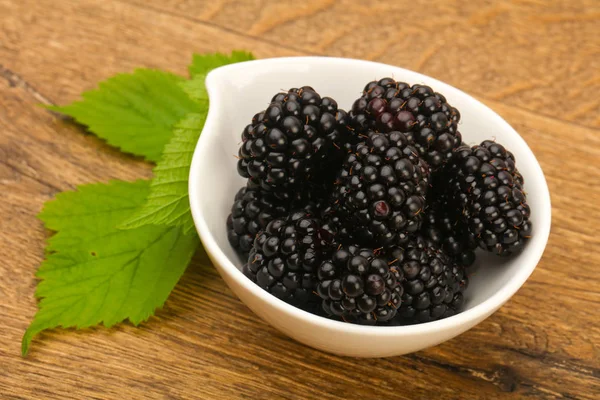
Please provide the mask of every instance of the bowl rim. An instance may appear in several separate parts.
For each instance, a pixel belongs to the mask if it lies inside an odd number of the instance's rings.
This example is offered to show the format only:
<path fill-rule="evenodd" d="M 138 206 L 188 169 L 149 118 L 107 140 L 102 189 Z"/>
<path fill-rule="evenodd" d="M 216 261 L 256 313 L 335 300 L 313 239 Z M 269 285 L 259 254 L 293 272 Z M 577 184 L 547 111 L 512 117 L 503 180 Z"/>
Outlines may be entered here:
<path fill-rule="evenodd" d="M 541 210 L 544 223 L 536 225 L 536 236 L 543 239 L 537 246 L 530 248 L 529 263 L 510 278 L 508 282 L 485 300 L 471 308 L 449 317 L 440 320 L 412 325 L 396 326 L 369 326 L 353 324 L 329 319 L 308 312 L 280 300 L 249 280 L 223 252 L 209 229 L 204 217 L 204 212 L 196 198 L 202 175 L 199 167 L 203 153 L 207 151 L 204 145 L 211 134 L 207 129 L 215 114 L 216 107 L 209 107 L 206 123 L 194 151 L 189 177 L 188 187 L 190 206 L 195 225 L 205 250 L 216 260 L 215 267 L 237 282 L 253 295 L 270 304 L 279 311 L 310 324 L 332 330 L 350 333 L 380 336 L 397 336 L 432 333 L 466 325 L 471 321 L 481 321 L 499 308 L 519 290 L 536 268 L 546 247 L 550 231 L 551 221 L 551 207 L 549 191 L 545 176 L 535 155 L 525 141 L 514 128 L 493 110 L 472 96 L 448 84 L 423 74 L 403 68 L 378 62 L 347 58 L 311 56 L 260 59 L 233 64 L 217 68 L 208 73 L 206 77 L 206 86 L 211 104 L 220 104 L 221 93 L 216 88 L 218 76 L 249 67 L 260 67 L 279 64 L 304 62 L 319 65 L 325 63 L 350 64 L 361 64 L 374 67 L 387 67 L 413 75 L 430 85 L 456 91 L 487 111 L 495 123 L 503 126 L 503 130 L 507 129 L 531 155 L 535 169 L 531 173 L 541 176 L 541 184 L 538 195 L 543 197 Z"/>

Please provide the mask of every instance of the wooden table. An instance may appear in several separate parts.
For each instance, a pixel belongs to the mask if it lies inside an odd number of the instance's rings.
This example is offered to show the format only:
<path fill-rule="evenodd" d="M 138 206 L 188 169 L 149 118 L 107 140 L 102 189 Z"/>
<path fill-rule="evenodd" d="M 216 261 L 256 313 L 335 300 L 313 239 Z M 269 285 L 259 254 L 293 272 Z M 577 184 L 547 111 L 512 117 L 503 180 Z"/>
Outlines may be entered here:
<path fill-rule="evenodd" d="M 504 396 L 550 398 L 600 398 L 600 96 L 600 10 L 598 1 L 527 0 L 472 2 L 457 0 L 436 5 L 426 0 L 399 1 L 293 0 L 265 1 L 99 0 L 0 0 L 0 398 L 63 398 L 336 399 L 495 398 Z M 122 154 L 36 105 L 40 103 L 67 104 L 108 76 L 142 66 L 161 68 L 184 74 L 192 52 L 227 51 L 238 48 L 252 50 L 258 58 L 313 54 L 353 57 L 381 61 L 423 72 L 469 92 L 497 111 L 523 135 L 541 162 L 553 196 L 553 228 L 544 257 L 529 281 L 500 311 L 470 331 L 435 348 L 402 357 L 361 360 L 337 357 L 302 346 L 267 326 L 235 298 L 202 254 L 198 255 L 161 312 L 138 329 L 124 323 L 113 329 L 56 330 L 40 335 L 27 359 L 20 358 L 20 338 L 36 310 L 34 272 L 43 258 L 45 230 L 35 216 L 46 200 L 81 183 L 150 176 L 151 165 Z"/>

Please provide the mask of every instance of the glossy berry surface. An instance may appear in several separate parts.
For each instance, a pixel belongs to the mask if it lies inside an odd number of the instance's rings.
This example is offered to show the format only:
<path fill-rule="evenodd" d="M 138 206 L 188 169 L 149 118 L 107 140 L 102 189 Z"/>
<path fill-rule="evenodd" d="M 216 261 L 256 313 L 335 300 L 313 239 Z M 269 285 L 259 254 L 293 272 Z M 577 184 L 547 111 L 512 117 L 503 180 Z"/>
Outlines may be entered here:
<path fill-rule="evenodd" d="M 440 320 L 462 312 L 470 276 L 477 270 L 476 254 L 488 251 L 505 257 L 520 251 L 532 235 L 531 212 L 523 187 L 523 177 L 517 169 L 514 155 L 500 144 L 489 140 L 474 146 L 465 145 L 458 130 L 460 114 L 443 96 L 424 85 L 412 85 L 386 78 L 368 83 L 349 114 L 340 109 L 333 98 L 322 97 L 310 86 L 275 94 L 266 110 L 257 114 L 243 132 L 238 165 L 238 173 L 247 179 L 246 186 L 237 193 L 227 223 L 228 240 L 245 261 L 241 271 L 253 282 L 276 297 L 310 313 L 355 324 L 389 326 L 417 324 Z"/>
<path fill-rule="evenodd" d="M 344 230 L 358 243 L 365 246 L 378 247 L 403 243 L 421 228 L 429 178 L 429 168 L 403 133 L 393 132 L 386 134 L 370 132 L 367 139 L 353 147 L 352 152 L 348 154 L 334 183 L 331 203 L 326 213 L 338 219 Z"/>
<path fill-rule="evenodd" d="M 262 288 L 282 300 L 301 307 L 319 300 L 314 292 L 316 285 L 316 273 L 319 266 L 324 260 L 328 259 L 336 246 L 334 233 L 329 231 L 320 221 L 303 210 L 292 212 L 286 219 L 274 219 L 267 225 L 265 229 L 257 234 L 245 265 L 242 270 L 245 275 Z"/>
<path fill-rule="evenodd" d="M 317 272 L 318 284 L 316 290 L 323 301 L 323 309 L 327 315 L 349 322 L 367 325 L 383 324 L 391 320 L 396 314 L 396 310 L 400 305 L 402 293 L 402 272 L 395 266 L 389 266 L 386 258 L 378 255 L 371 249 L 362 248 L 355 246 L 340 246 L 331 257 L 320 265 Z"/>
<path fill-rule="evenodd" d="M 278 217 L 284 216 L 289 211 L 285 204 L 278 200 L 271 194 L 259 188 L 254 188 L 242 187 L 235 196 L 233 204 L 231 208 L 231 213 L 227 219 L 227 233 L 228 239 L 233 248 L 246 257 L 253 246 L 254 240 L 259 231 L 265 228 L 269 222 Z"/>
<path fill-rule="evenodd" d="M 464 302 L 463 292 L 468 287 L 468 280 L 464 267 L 458 265 L 445 253 L 441 247 L 419 235 L 410 241 L 405 246 L 393 248 L 387 251 L 389 258 L 397 265 L 404 278 L 402 282 L 403 292 L 401 304 L 393 324 L 409 324 L 434 321 L 451 316 L 459 312 Z"/>
<path fill-rule="evenodd" d="M 422 232 L 424 236 L 443 248 L 446 253 L 458 263 L 463 266 L 468 267 L 472 266 L 476 259 L 475 249 L 477 248 L 477 244 L 469 234 L 466 228 L 457 217 L 455 212 L 451 208 L 450 204 L 443 198 L 435 195 L 435 190 L 430 197 L 436 199 L 428 203 L 425 215 Z M 432 180 L 436 182 L 437 178 Z"/>
<path fill-rule="evenodd" d="M 254 116 L 251 123 L 245 127 L 242 133 L 242 143 L 239 150 L 238 173 L 262 188 L 272 192 L 282 200 L 287 200 L 297 192 L 303 190 L 311 190 L 311 184 L 323 182 L 323 171 L 329 171 L 334 163 L 340 161 L 340 155 L 349 135 L 347 127 L 349 120 L 347 113 L 339 108 L 334 100 L 328 97 L 322 97 L 311 87 L 305 86 L 298 89 L 291 89 L 287 92 L 276 94 L 267 108 Z"/>
<path fill-rule="evenodd" d="M 461 143 L 461 135 L 457 128 L 460 120 L 460 112 L 448 103 L 445 97 L 428 86 L 416 84 L 411 86 L 403 82 L 398 82 L 391 78 L 384 78 L 378 81 L 372 81 L 365 86 L 361 97 L 354 102 L 350 114 L 353 128 L 359 134 L 371 131 L 387 132 L 398 131 L 405 133 L 421 155 L 434 171 L 445 163 L 451 158 L 452 150 L 458 147 Z"/>
<path fill-rule="evenodd" d="M 486 141 L 472 147 L 462 146 L 456 150 L 452 162 L 444 169 L 442 178 L 446 183 L 443 189 L 449 210 L 454 210 L 454 220 L 460 222 L 460 228 L 468 233 L 470 240 L 481 248 L 499 255 L 508 255 L 520 251 L 532 235 L 532 225 L 530 219 L 530 210 L 523 187 L 523 178 L 516 167 L 514 156 L 501 145 L 492 141 Z"/>

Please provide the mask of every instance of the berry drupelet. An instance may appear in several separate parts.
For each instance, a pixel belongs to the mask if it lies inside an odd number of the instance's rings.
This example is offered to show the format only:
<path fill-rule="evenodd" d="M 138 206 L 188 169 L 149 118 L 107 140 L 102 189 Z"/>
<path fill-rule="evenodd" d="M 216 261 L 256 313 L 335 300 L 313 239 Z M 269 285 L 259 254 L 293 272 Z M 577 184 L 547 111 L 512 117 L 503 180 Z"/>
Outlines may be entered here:
<path fill-rule="evenodd" d="M 270 221 L 286 214 L 289 210 L 287 206 L 277 199 L 270 193 L 258 188 L 245 186 L 240 189 L 235 196 L 231 212 L 227 219 L 227 233 L 229 241 L 233 248 L 239 252 L 246 258 L 253 245 L 255 238 L 259 231 L 265 228 Z"/>
<path fill-rule="evenodd" d="M 405 135 L 399 132 L 382 133 L 370 132 L 367 139 L 353 147 L 353 152 L 348 154 L 334 184 L 331 204 L 324 214 L 337 218 L 343 230 L 349 233 L 353 240 L 362 245 L 377 248 L 382 246 L 402 244 L 421 227 L 429 176 L 429 167 L 419 156 L 417 151 L 409 142 Z"/>
<path fill-rule="evenodd" d="M 331 157 L 336 153 L 340 153 L 348 139 L 349 132 L 347 128 L 349 118 L 346 112 L 338 108 L 337 103 L 329 97 L 322 97 L 311 87 L 305 86 L 298 89 L 291 89 L 286 93 L 279 93 L 274 96 L 266 110 L 255 115 L 250 124 L 246 126 L 242 134 L 242 144 L 239 150 L 238 172 L 242 176 L 249 179 L 264 189 L 272 192 L 282 200 L 286 200 L 299 190 L 310 189 L 310 184 L 320 180 L 322 170 L 335 160 L 339 160 L 341 156 Z"/>
<path fill-rule="evenodd" d="M 467 231 L 471 241 L 481 248 L 499 255 L 509 255 L 522 249 L 532 233 L 532 225 L 530 221 L 530 210 L 523 188 L 523 177 L 516 168 L 514 155 L 501 145 L 489 140 L 473 147 L 462 146 L 455 150 L 453 160 L 444 170 L 446 182 L 445 189 L 449 204 L 449 208 L 457 211 L 456 220 L 461 221 L 462 229 Z"/>
<path fill-rule="evenodd" d="M 352 109 L 350 113 L 353 128 L 358 134 L 373 130 L 383 132 L 399 131 L 405 133 L 417 149 L 419 153 L 428 163 L 433 170 L 437 169 L 451 158 L 452 150 L 458 147 L 461 143 L 461 135 L 458 130 L 458 123 L 460 119 L 460 114 L 457 109 L 448 104 L 445 97 L 439 93 L 433 91 L 429 86 L 416 84 L 411 86 L 403 82 L 398 82 L 391 78 L 384 78 L 378 81 L 372 81 L 365 86 L 362 96 L 354 102 Z"/>
<path fill-rule="evenodd" d="M 404 278 L 402 282 L 403 290 L 402 300 L 397 315 L 392 324 L 408 324 L 435 321 L 458 313 L 464 302 L 463 292 L 469 283 L 463 267 L 458 265 L 435 243 L 419 235 L 414 238 L 405 246 L 389 249 L 387 253 L 392 262 L 397 265 Z"/>
<path fill-rule="evenodd" d="M 450 206 L 445 198 L 436 197 L 433 192 L 430 196 L 436 199 L 428 203 L 424 220 L 422 233 L 429 239 L 438 245 L 442 247 L 445 252 L 458 263 L 465 267 L 471 267 L 475 261 L 476 257 L 474 250 L 477 248 L 477 244 L 468 233 L 464 226 L 456 218 L 455 214 L 450 210 Z"/>
<path fill-rule="evenodd" d="M 334 233 L 319 221 L 302 210 L 291 213 L 287 218 L 272 220 L 263 231 L 259 232 L 248 257 L 248 262 L 243 267 L 242 272 L 259 286 L 280 299 L 297 306 L 306 308 L 311 303 L 319 302 L 314 292 L 316 285 L 316 271 L 320 264 L 331 256 L 332 251 L 337 247 L 334 241 Z"/>
<path fill-rule="evenodd" d="M 323 309 L 327 315 L 339 318 L 349 322 L 367 325 L 383 324 L 393 318 L 400 303 L 402 294 L 402 272 L 394 266 L 390 267 L 386 259 L 378 256 L 372 249 L 366 249 L 355 246 L 340 247 L 332 254 L 331 259 L 324 262 L 319 266 L 317 274 L 318 281 L 317 290 L 318 295 L 323 299 Z"/>

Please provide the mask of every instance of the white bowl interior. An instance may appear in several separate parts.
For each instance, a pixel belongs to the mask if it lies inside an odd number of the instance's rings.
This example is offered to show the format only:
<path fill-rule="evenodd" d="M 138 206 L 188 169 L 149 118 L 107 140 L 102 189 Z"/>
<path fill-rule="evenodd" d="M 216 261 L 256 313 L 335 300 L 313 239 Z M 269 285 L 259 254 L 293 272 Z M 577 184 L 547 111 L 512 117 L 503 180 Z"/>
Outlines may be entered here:
<path fill-rule="evenodd" d="M 195 154 L 190 180 L 190 196 L 195 219 L 206 247 L 208 241 L 215 245 L 213 249 L 225 264 L 241 268 L 242 263 L 228 242 L 225 224 L 235 194 L 244 184 L 244 179 L 237 174 L 236 165 L 241 133 L 254 114 L 265 109 L 274 94 L 292 87 L 311 85 L 323 96 L 330 96 L 337 100 L 339 107 L 348 110 L 367 82 L 389 76 L 401 81 L 426 84 L 446 96 L 449 102 L 462 113 L 459 128 L 465 142 L 472 144 L 493 138 L 513 152 L 517 161 L 517 166 L 525 178 L 525 186 L 532 211 L 533 236 L 523 252 L 511 258 L 502 258 L 492 255 L 478 254 L 479 271 L 471 278 L 471 284 L 466 293 L 465 310 L 473 309 L 491 300 L 477 315 L 473 314 L 471 318 L 481 318 L 485 310 L 491 313 L 507 300 L 525 281 L 537 264 L 545 246 L 550 229 L 550 202 L 546 182 L 538 162 L 526 143 L 506 122 L 486 106 L 457 89 L 424 75 L 387 65 L 362 61 L 331 58 L 307 57 L 255 61 L 228 66 L 212 71 L 207 78 L 207 87 L 211 101 L 209 117 Z M 403 329 L 373 327 L 369 329 Z M 242 274 L 234 279 L 246 279 Z"/>

